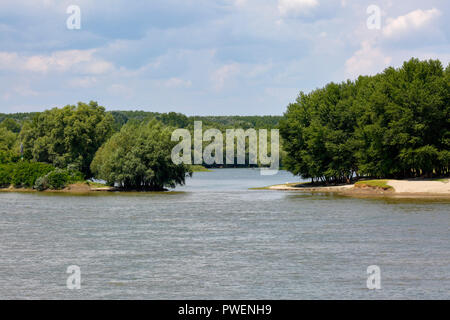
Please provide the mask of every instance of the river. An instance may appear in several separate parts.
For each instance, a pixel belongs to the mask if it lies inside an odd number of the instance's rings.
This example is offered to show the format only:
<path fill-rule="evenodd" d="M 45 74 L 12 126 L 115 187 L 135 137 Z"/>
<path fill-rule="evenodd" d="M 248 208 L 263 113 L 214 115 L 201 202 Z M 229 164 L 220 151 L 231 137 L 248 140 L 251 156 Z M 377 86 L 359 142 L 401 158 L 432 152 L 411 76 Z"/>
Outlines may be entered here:
<path fill-rule="evenodd" d="M 308 194 L 292 191 L 252 190 L 247 189 L 298 180 L 285 171 L 273 176 L 262 176 L 255 169 L 219 169 L 212 172 L 195 173 L 185 186 L 168 193 L 104 193 L 85 195 L 38 193 L 0 193 L 0 299 L 316 299 L 450 299 L 450 200 L 398 200 L 386 198 L 360 199 L 329 194 Z M 66 286 L 67 266 L 78 265 L 81 271 L 81 290 L 69 290 Z M 376 265 L 380 268 L 381 290 L 367 290 L 367 266 Z"/>

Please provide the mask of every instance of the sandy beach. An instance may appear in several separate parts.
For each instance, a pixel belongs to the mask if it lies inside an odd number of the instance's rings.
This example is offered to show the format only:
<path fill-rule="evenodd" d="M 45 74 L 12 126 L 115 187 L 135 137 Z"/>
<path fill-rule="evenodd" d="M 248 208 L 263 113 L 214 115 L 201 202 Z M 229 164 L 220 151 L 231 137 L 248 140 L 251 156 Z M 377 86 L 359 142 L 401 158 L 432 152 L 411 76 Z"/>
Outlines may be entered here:
<path fill-rule="evenodd" d="M 362 182 L 357 185 L 353 184 L 334 186 L 311 186 L 308 184 L 301 184 L 289 183 L 271 186 L 266 189 L 272 190 L 297 191 L 310 192 L 330 192 L 348 195 L 371 195 L 394 196 L 403 196 L 426 197 L 432 196 L 445 197 L 450 197 L 450 183 L 448 179 L 436 180 L 420 180 L 415 179 L 411 180 L 387 180 L 386 184 L 391 188 L 382 188 L 366 185 Z"/>
<path fill-rule="evenodd" d="M 448 180 L 445 181 L 436 181 L 404 180 L 389 180 L 388 184 L 393 187 L 396 193 L 423 193 L 442 194 L 446 194 L 450 195 L 450 184 Z"/>

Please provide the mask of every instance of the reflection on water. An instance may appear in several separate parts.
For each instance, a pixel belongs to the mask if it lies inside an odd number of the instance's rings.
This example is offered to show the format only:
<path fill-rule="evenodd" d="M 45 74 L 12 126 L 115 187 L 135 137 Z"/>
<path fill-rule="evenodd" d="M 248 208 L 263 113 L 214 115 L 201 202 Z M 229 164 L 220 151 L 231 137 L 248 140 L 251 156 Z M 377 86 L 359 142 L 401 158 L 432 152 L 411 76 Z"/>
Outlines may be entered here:
<path fill-rule="evenodd" d="M 275 176 L 260 176 L 258 170 L 240 169 L 225 169 L 195 174 L 187 185 L 168 193 L 112 193 L 88 195 L 0 193 L 0 298 L 129 299 L 204 299 L 265 299 L 345 299 L 428 298 L 449 299 L 450 275 L 450 204 L 448 200 L 432 201 L 397 199 L 357 199 L 329 194 L 312 194 L 247 189 L 296 180 L 285 171 Z M 370 291 L 366 288 L 366 267 L 376 264 L 381 268 L 382 290 Z M 66 268 L 70 265 L 80 265 L 82 276 L 82 287 L 79 291 L 66 289 Z"/>

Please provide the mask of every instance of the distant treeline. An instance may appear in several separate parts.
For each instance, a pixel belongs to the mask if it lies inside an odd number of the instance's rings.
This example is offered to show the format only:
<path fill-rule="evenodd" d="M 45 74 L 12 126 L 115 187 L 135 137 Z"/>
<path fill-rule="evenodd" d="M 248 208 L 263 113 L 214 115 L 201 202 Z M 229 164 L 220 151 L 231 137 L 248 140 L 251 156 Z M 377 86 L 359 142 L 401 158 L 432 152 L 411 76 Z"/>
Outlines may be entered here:
<path fill-rule="evenodd" d="M 164 113 L 141 111 L 106 111 L 107 114 L 111 114 L 114 120 L 113 127 L 115 131 L 119 131 L 121 127 L 130 121 L 137 123 L 155 119 L 166 125 L 176 128 L 193 128 L 194 121 L 202 121 L 204 126 L 209 127 L 213 127 L 218 129 L 235 128 L 240 128 L 244 129 L 253 128 L 258 129 L 262 128 L 267 129 L 271 129 L 276 127 L 283 116 L 194 116 L 187 116 L 181 113 L 172 112 Z M 18 113 L 4 114 L 0 113 L 0 123 L 7 119 L 12 119 L 21 124 L 25 121 L 32 119 L 41 112 L 31 112 L 29 113 Z"/>
<path fill-rule="evenodd" d="M 286 168 L 295 174 L 318 181 L 333 183 L 346 182 L 356 177 L 399 178 L 442 176 L 449 175 L 450 149 L 450 64 L 445 70 L 439 60 L 422 61 L 411 59 L 398 69 L 388 68 L 383 73 L 373 76 L 361 76 L 355 81 L 349 81 L 338 84 L 332 83 L 306 94 L 301 92 L 295 103 L 290 104 L 280 124 L 280 132 L 283 138 L 283 147 L 287 155 L 284 164 Z"/>

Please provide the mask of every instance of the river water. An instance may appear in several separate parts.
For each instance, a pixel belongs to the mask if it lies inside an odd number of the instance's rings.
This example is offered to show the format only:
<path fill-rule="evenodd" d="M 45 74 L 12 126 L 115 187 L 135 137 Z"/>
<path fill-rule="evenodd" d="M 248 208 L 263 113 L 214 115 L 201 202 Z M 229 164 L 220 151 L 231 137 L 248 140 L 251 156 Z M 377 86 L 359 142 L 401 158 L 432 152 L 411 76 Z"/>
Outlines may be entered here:
<path fill-rule="evenodd" d="M 80 195 L 37 193 L 0 193 L 0 299 L 299 299 L 450 299 L 450 200 L 427 200 L 359 199 L 334 195 L 247 189 L 296 180 L 292 175 L 284 171 L 274 176 L 261 176 L 256 169 L 222 169 L 211 172 L 195 173 L 185 186 L 168 193 L 104 193 L 92 195 Z M 67 266 L 78 265 L 81 271 L 81 290 L 69 290 L 66 285 Z M 381 290 L 367 290 L 367 266 L 376 265 L 380 268 Z"/>

